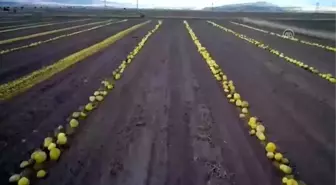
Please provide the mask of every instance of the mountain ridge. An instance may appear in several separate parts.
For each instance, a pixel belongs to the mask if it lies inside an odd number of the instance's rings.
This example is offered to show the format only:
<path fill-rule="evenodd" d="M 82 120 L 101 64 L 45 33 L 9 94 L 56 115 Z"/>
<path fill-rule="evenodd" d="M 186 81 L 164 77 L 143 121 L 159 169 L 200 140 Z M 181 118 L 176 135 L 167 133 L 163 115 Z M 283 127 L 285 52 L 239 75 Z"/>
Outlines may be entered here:
<path fill-rule="evenodd" d="M 259 2 L 245 3 L 241 3 L 225 5 L 212 7 L 206 7 L 202 9 L 205 10 L 224 11 L 233 12 L 276 12 L 284 12 L 285 10 L 285 9 L 281 7 L 271 3 L 263 1 L 257 1 Z"/>

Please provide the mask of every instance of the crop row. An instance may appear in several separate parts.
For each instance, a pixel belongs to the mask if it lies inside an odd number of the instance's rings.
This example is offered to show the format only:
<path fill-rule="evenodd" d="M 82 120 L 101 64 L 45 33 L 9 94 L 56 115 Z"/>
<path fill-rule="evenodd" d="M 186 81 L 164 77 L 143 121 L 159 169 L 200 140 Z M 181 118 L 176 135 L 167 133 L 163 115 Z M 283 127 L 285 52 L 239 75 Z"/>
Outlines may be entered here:
<path fill-rule="evenodd" d="M 317 43 L 304 40 L 302 40 L 297 38 L 291 37 L 287 37 L 283 35 L 269 31 L 257 28 L 247 25 L 235 22 L 230 22 L 233 24 L 248 28 L 254 30 L 269 34 L 275 36 L 285 39 L 293 41 L 312 46 L 318 47 L 324 49 L 328 51 L 336 52 L 336 48 L 332 46 L 329 46 Z"/>
<path fill-rule="evenodd" d="M 21 24 L 17 25 L 5 26 L 0 27 L 0 29 L 5 29 L 14 28 L 28 26 L 38 25 L 43 23 L 47 23 L 45 22 L 35 22 L 33 23 Z M 45 19 L 42 21 L 46 21 L 51 19 Z"/>
<path fill-rule="evenodd" d="M 50 38 L 46 40 L 39 41 L 30 43 L 30 44 L 25 45 L 13 48 L 5 49 L 0 51 L 0 55 L 6 54 L 12 52 L 27 48 L 34 47 L 38 46 L 39 45 L 57 40 L 63 38 L 68 37 L 82 33 L 98 29 L 102 27 L 108 26 L 109 25 L 124 22 L 128 20 L 125 20 L 127 19 L 115 22 L 109 21 L 106 23 L 105 21 L 98 23 L 103 23 L 105 22 L 105 24 L 100 25 L 89 28 L 82 30 L 70 33 L 65 34 Z M 0 42 L 1 44 L 1 40 Z"/>
<path fill-rule="evenodd" d="M 28 26 L 21 27 L 8 29 L 2 30 L 0 30 L 0 33 L 10 32 L 15 31 L 28 29 L 32 28 L 36 28 L 48 26 L 60 24 L 64 24 L 69 23 L 78 22 L 87 21 L 91 19 L 81 19 L 79 20 L 75 20 L 62 22 L 50 23 L 36 25 Z"/>
<path fill-rule="evenodd" d="M 200 42 L 190 26 L 187 21 L 184 21 L 185 26 L 189 33 L 200 54 L 208 65 L 210 70 L 214 77 L 220 84 L 229 102 L 236 106 L 236 107 L 239 112 L 239 117 L 247 123 L 250 135 L 255 137 L 259 140 L 261 145 L 265 148 L 265 154 L 267 157 L 283 174 L 282 182 L 287 185 L 298 185 L 299 183 L 295 177 L 289 160 L 285 157 L 283 153 L 279 151 L 279 147 L 273 142 L 269 141 L 265 127 L 259 119 L 251 114 L 249 108 L 250 107 L 248 102 L 244 100 L 238 92 L 232 80 L 227 77 L 224 72 L 216 62 L 211 56 L 207 50 Z"/>
<path fill-rule="evenodd" d="M 29 39 L 41 36 L 52 34 L 64 31 L 67 31 L 83 27 L 106 23 L 106 22 L 110 22 L 113 20 L 107 20 L 103 21 L 95 22 L 79 25 L 70 27 L 59 29 L 43 32 L 33 34 L 19 37 L 8 39 L 0 41 L 0 44 L 5 44 L 12 43 L 18 41 Z"/>
<path fill-rule="evenodd" d="M 122 38 L 131 32 L 137 29 L 150 22 L 151 21 L 148 21 L 135 25 L 112 36 L 107 38 L 102 41 L 70 55 L 58 61 L 51 65 L 42 68 L 31 73 L 27 75 L 10 82 L 0 85 L 0 100 L 8 99 L 13 97 L 29 89 L 37 84 L 42 82 L 48 79 L 54 75 L 60 72 L 90 56 L 104 49 L 118 40 Z"/>
<path fill-rule="evenodd" d="M 334 84 L 336 83 L 336 78 L 329 73 L 323 73 L 321 72 L 317 69 L 291 57 L 287 56 L 283 53 L 275 49 L 274 49 L 267 45 L 263 43 L 252 38 L 250 38 L 245 35 L 236 32 L 230 29 L 226 28 L 211 21 L 206 21 L 210 24 L 225 31 L 225 32 L 230 33 L 241 39 L 242 39 L 258 47 L 270 52 L 271 53 L 279 57 L 284 59 L 285 61 L 303 69 L 324 79 Z"/>
<path fill-rule="evenodd" d="M 86 119 L 101 103 L 106 97 L 114 88 L 115 84 L 122 76 L 125 70 L 132 62 L 135 57 L 143 47 L 152 34 L 154 34 L 159 28 L 163 21 L 158 21 L 157 25 L 145 35 L 135 48 L 128 55 L 114 71 L 113 69 L 113 76 L 109 77 L 102 81 L 99 88 L 88 98 L 89 102 L 84 106 L 80 107 L 77 111 L 71 113 L 69 117 L 65 123 L 57 127 L 52 134 L 45 138 L 39 149 L 34 150 L 31 154 L 29 159 L 25 160 L 20 163 L 21 173 L 17 174 L 13 174 L 9 179 L 10 182 L 16 183 L 19 185 L 29 185 L 31 181 L 37 179 L 46 177 L 47 173 L 47 169 L 49 168 L 59 160 L 61 155 L 66 149 L 70 147 L 71 140 L 78 129 L 80 123 Z"/>
<path fill-rule="evenodd" d="M 0 20 L 0 24 L 16 23 L 21 23 L 24 22 L 22 23 L 27 22 L 31 21 L 29 20 L 3 20 L 5 21 Z"/>

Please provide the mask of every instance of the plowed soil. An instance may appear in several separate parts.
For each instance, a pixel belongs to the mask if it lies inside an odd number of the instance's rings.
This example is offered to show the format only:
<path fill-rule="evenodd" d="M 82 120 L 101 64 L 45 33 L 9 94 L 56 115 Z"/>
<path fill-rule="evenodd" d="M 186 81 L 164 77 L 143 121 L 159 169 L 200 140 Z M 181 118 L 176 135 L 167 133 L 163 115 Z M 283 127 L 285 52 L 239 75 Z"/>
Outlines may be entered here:
<path fill-rule="evenodd" d="M 59 20 L 51 20 L 47 22 L 45 21 L 41 23 L 37 24 L 39 25 L 48 24 L 54 24 L 54 25 L 38 27 L 36 28 L 28 28 L 17 31 L 10 31 L 1 33 L 0 40 L 10 39 L 13 38 L 27 35 L 34 34 L 41 32 L 51 31 L 53 30 L 65 28 L 79 25 L 86 24 L 92 22 L 94 22 L 90 19 L 86 20 L 76 19 L 63 19 Z M 1 31 L 7 30 L 16 29 L 18 28 L 8 28 Z M 25 27 L 30 27 L 32 26 L 21 26 L 22 28 Z M 68 21 L 74 21 L 76 22 L 72 22 L 68 23 Z M 35 26 L 37 25 L 34 25 L 31 27 Z"/>
<path fill-rule="evenodd" d="M 6 82 L 17 78 L 25 75 L 44 66 L 49 65 L 71 54 L 86 48 L 125 29 L 141 22 L 144 20 L 128 20 L 130 21 L 119 23 L 113 24 L 94 30 L 82 33 L 72 36 L 64 38 L 51 42 L 43 44 L 38 47 L 34 47 L 9 53 L 4 55 L 0 56 L 1 61 L 0 78 L 0 83 Z M 16 43 L 10 45 L 6 44 L 6 48 L 16 47 Z M 23 43 L 28 44 L 31 39 L 27 40 L 18 43 Z M 70 33 L 75 32 L 72 30 L 64 33 Z M 53 35 L 48 37 L 54 37 Z"/>
<path fill-rule="evenodd" d="M 153 34 L 117 83 L 115 89 L 107 96 L 102 104 L 81 124 L 77 134 L 72 138 L 70 148 L 64 152 L 60 161 L 49 169 L 47 178 L 33 183 L 41 185 L 172 185 L 280 185 L 282 177 L 265 155 L 264 149 L 248 132 L 235 107 L 227 101 L 221 87 L 213 77 L 207 65 L 199 54 L 182 21 L 165 19 L 158 31 Z M 335 92 L 334 85 L 312 74 L 285 62 L 266 51 L 252 45 L 201 20 L 187 21 L 200 40 L 230 79 L 234 81 L 239 92 L 250 104 L 252 113 L 260 118 L 267 129 L 269 138 L 276 142 L 294 164 L 300 178 L 310 185 L 333 185 L 335 170 Z M 30 152 L 40 145 L 44 137 L 67 118 L 71 112 L 88 101 L 89 97 L 103 79 L 111 75 L 112 71 L 127 55 L 147 32 L 155 26 L 156 20 L 133 32 L 98 54 L 88 58 L 72 67 L 11 100 L 0 103 L 0 184 L 6 184 L 11 172 L 17 172 L 20 161 L 27 158 Z M 37 69 L 71 53 L 69 50 L 74 47 L 78 50 L 141 21 L 136 21 L 110 26 L 94 33 L 87 33 L 34 48 L 25 50 L 5 56 L 5 69 L 10 69 L 15 61 L 25 69 L 10 73 L 2 82 L 14 79 L 21 75 Z M 258 32 L 236 27 L 224 22 L 216 22 L 256 39 L 261 39 L 268 44 L 315 67 L 327 70 L 335 74 L 332 58 L 328 52 L 319 49 L 274 39 Z M 321 62 L 318 57 L 324 57 L 325 61 Z M 27 59 L 18 61 L 19 57 Z"/>

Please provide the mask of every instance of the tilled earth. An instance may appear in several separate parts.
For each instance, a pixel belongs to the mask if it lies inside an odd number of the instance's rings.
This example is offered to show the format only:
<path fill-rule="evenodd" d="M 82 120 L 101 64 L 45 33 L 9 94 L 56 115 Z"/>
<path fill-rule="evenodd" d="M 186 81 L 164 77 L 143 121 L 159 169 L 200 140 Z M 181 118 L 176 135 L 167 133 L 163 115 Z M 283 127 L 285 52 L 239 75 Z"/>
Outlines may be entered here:
<path fill-rule="evenodd" d="M 235 106 L 229 103 L 188 34 L 182 20 L 167 20 L 163 20 L 163 25 L 153 34 L 117 83 L 115 88 L 98 108 L 81 125 L 79 130 L 71 142 L 70 148 L 61 156 L 61 160 L 49 169 L 47 178 L 33 183 L 43 185 L 105 185 L 109 184 L 132 185 L 280 185 L 282 177 L 265 155 L 264 149 L 248 132 L 245 122 L 241 120 Z M 250 104 L 250 110 L 263 121 L 269 136 L 295 165 L 295 169 L 303 181 L 310 185 L 333 185 L 335 169 L 335 92 L 334 85 L 314 75 L 283 61 L 272 54 L 200 20 L 187 21 L 200 40 L 230 79 L 234 81 L 239 92 Z M 66 119 L 71 112 L 87 102 L 88 98 L 104 78 L 110 76 L 112 72 L 148 31 L 154 27 L 156 20 L 133 32 L 101 52 L 92 56 L 13 99 L 0 103 L 0 184 L 6 184 L 11 172 L 16 172 L 20 161 L 28 157 L 30 152 L 37 147 L 50 132 Z M 0 82 L 8 81 L 50 64 L 78 50 L 82 49 L 144 20 L 133 20 L 102 28 L 94 32 L 88 32 L 33 48 L 11 53 L 2 58 L 6 69 L 18 71 L 21 65 L 26 72 L 14 72 Z M 284 53 L 324 71 L 335 74 L 333 53 L 316 48 L 295 43 L 231 24 L 227 21 L 217 21 L 216 23 L 263 42 Z"/>
<path fill-rule="evenodd" d="M 11 26 L 13 25 L 8 25 L 2 26 L 5 28 L 0 30 L 1 34 L 0 39 L 2 40 L 9 39 L 14 37 L 18 37 L 33 34 L 35 34 L 38 29 L 38 32 L 43 32 L 70 27 L 88 23 L 93 22 L 92 19 L 86 19 L 82 18 L 84 19 L 68 19 L 52 20 L 44 21 L 46 20 L 39 21 L 35 23 L 39 23 L 35 25 L 31 25 L 23 26 L 24 27 L 32 27 L 32 28 L 24 29 L 17 31 L 11 31 L 9 30 L 16 29 L 17 29 L 17 27 L 13 28 L 6 28 L 6 27 L 7 26 Z M 46 26 L 41 26 L 45 24 L 52 24 L 54 25 Z M 38 26 L 38 25 L 42 27 L 40 27 L 34 28 L 34 26 Z M 26 23 L 24 24 L 28 24 L 30 23 Z"/>
<path fill-rule="evenodd" d="M 119 32 L 133 25 L 140 23 L 143 20 L 130 20 L 126 22 L 117 23 L 102 27 L 97 29 L 61 39 L 45 44 L 43 44 L 38 47 L 34 47 L 21 50 L 2 55 L 0 57 L 1 61 L 0 78 L 0 82 L 5 82 L 10 81 L 39 69 L 42 67 L 49 65 L 71 54 L 83 49 Z M 13 48 L 16 47 L 29 44 L 32 39 L 28 39 L 20 42 L 16 42 L 0 46 L 1 49 Z M 67 33 L 71 33 L 77 30 L 69 30 L 69 31 L 58 33 L 57 35 L 37 37 L 35 41 L 45 40 L 48 38 L 53 37 Z M 86 30 L 87 28 L 81 28 Z"/>

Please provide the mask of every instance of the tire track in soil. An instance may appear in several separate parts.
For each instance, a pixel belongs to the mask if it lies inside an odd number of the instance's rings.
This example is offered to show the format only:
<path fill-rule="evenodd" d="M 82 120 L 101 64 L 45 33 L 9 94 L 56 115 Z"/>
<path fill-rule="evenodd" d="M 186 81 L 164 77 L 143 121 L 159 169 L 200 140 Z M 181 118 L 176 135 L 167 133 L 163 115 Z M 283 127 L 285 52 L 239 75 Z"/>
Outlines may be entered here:
<path fill-rule="evenodd" d="M 198 81 L 195 77 L 192 66 L 197 64 L 194 56 L 197 56 L 196 48 L 190 44 L 192 42 L 188 35 L 186 30 L 181 22 L 179 38 L 181 49 L 181 56 L 180 65 L 182 77 L 181 78 L 184 83 L 181 88 L 182 92 L 181 93 L 184 98 L 188 108 L 188 113 L 185 113 L 185 116 L 189 116 L 188 121 L 189 125 L 188 125 L 190 141 L 192 156 L 192 163 L 194 171 L 194 181 L 192 184 L 196 185 L 227 184 L 233 184 L 232 174 L 227 169 L 223 167 L 222 162 L 221 149 L 213 139 L 213 132 L 212 128 L 214 121 L 212 117 L 211 112 L 200 91 L 200 86 Z M 205 73 L 209 71 L 203 69 L 196 74 L 200 74 Z M 192 55 L 185 55 L 185 53 L 192 53 Z M 202 62 L 199 57 L 199 62 Z M 188 48 L 189 52 L 185 49 Z"/>
<path fill-rule="evenodd" d="M 0 149 L 1 155 L 0 166 L 1 164 L 0 174 L 5 174 L 0 176 L 0 184 L 8 181 L 9 173 L 15 171 L 21 160 L 27 158 L 30 151 L 39 146 L 46 134 L 51 132 L 56 128 L 59 123 L 64 122 L 71 112 L 75 110 L 84 103 L 88 101 L 87 99 L 97 87 L 101 80 L 106 77 L 111 76 L 112 70 L 119 65 L 120 61 L 124 59 L 127 55 L 141 39 L 155 24 L 151 23 L 135 31 L 99 53 L 88 58 L 82 62 L 53 77 L 53 78 L 38 85 L 32 89 L 8 102 L 0 104 L 0 109 L 3 114 L 1 115 L 0 134 Z"/>
<path fill-rule="evenodd" d="M 247 99 L 250 103 L 252 112 L 259 116 L 266 125 L 270 139 L 276 141 L 283 151 L 287 151 L 286 155 L 294 162 L 295 167 L 304 181 L 309 184 L 327 184 L 334 182 L 333 177 L 335 170 L 334 164 L 335 146 L 334 148 L 335 140 L 334 123 L 335 109 L 331 102 L 335 102 L 334 89 L 332 85 L 324 83 L 320 79 L 312 78 L 311 74 L 300 73 L 300 69 L 296 69 L 286 64 L 282 65 L 281 61 L 273 59 L 269 62 L 264 62 L 269 60 L 266 53 L 264 55 L 262 50 L 246 43 L 238 41 L 239 39 L 224 33 L 220 30 L 208 25 L 208 29 L 204 29 L 206 23 L 199 22 L 191 25 L 202 44 L 206 47 L 232 80 L 236 83 L 241 95 Z M 302 80 L 308 82 L 306 87 L 302 87 L 300 83 L 292 83 L 298 80 L 297 77 Z M 265 63 L 270 63 L 282 72 L 270 69 Z M 244 50 L 244 55 L 238 52 L 240 50 Z M 292 80 L 289 80 L 289 76 L 292 76 Z M 213 35 L 217 35 L 216 39 Z"/>
<path fill-rule="evenodd" d="M 128 20 L 130 21 L 110 25 L 97 30 L 93 33 L 94 32 L 88 32 L 72 36 L 67 39 L 62 39 L 58 40 L 35 47 L 26 49 L 0 56 L 1 65 L 0 72 L 0 83 L 4 83 L 18 78 L 28 74 L 33 71 L 49 65 L 65 57 L 99 42 L 119 32 L 139 23 L 144 22 L 143 20 Z"/>
<path fill-rule="evenodd" d="M 181 21 L 176 21 L 175 24 L 177 24 L 179 29 L 174 31 L 174 41 L 178 43 L 170 46 L 170 55 L 171 57 L 169 69 L 170 76 L 169 81 L 170 91 L 171 105 L 168 111 L 169 116 L 167 132 L 168 132 L 168 154 L 167 175 L 165 185 L 175 184 L 178 185 L 184 184 L 185 185 L 191 185 L 195 183 L 194 179 L 195 175 L 193 166 L 192 165 L 192 152 L 189 127 L 190 121 L 190 103 L 184 89 L 188 82 L 184 82 L 185 78 L 183 73 L 182 64 L 184 62 L 182 56 L 186 54 L 183 51 L 181 44 L 184 45 L 181 41 L 181 31 L 183 34 L 183 25 Z"/>
<path fill-rule="evenodd" d="M 165 60 L 167 44 L 159 47 L 155 44 L 169 31 L 163 31 L 165 25 L 165 21 L 161 28 L 148 41 L 124 74 L 125 75 L 121 80 L 117 82 L 115 89 L 87 121 L 83 128 L 74 140 L 73 147 L 63 156 L 59 164 L 52 170 L 52 174 L 44 181 L 39 181 L 43 184 L 52 184 L 56 182 L 59 184 L 72 184 L 70 185 L 83 184 L 144 184 L 147 180 L 148 170 L 153 153 L 158 131 L 163 127 L 167 119 L 166 107 L 168 107 L 169 99 L 167 92 L 167 61 Z M 169 36 L 164 39 L 169 44 Z M 158 53 L 152 53 L 158 49 Z"/>
<path fill-rule="evenodd" d="M 139 65 L 151 66 L 149 69 L 135 69 L 137 73 L 145 73 L 144 78 L 140 80 L 141 86 L 136 94 L 141 94 L 142 98 L 138 104 L 142 105 L 143 109 L 143 113 L 139 120 L 135 116 L 135 124 L 138 128 L 134 134 L 134 140 L 128 144 L 126 151 L 127 152 L 126 157 L 122 160 L 125 168 L 117 174 L 114 185 L 131 185 L 135 184 L 142 185 L 149 184 L 150 178 L 153 176 L 159 176 L 164 174 L 164 170 L 152 169 L 155 164 L 165 163 L 164 153 L 166 144 L 165 133 L 168 117 L 167 110 L 169 106 L 168 82 L 167 84 L 168 76 L 167 66 L 169 61 L 169 55 L 168 51 L 170 43 L 173 43 L 168 31 L 169 22 L 164 21 L 160 31 L 156 33 L 156 37 L 149 41 L 142 55 L 137 58 Z M 159 43 L 160 42 L 167 43 L 159 47 L 154 43 Z M 175 28 L 170 27 L 170 31 Z M 145 61 L 151 62 L 146 64 Z"/>

